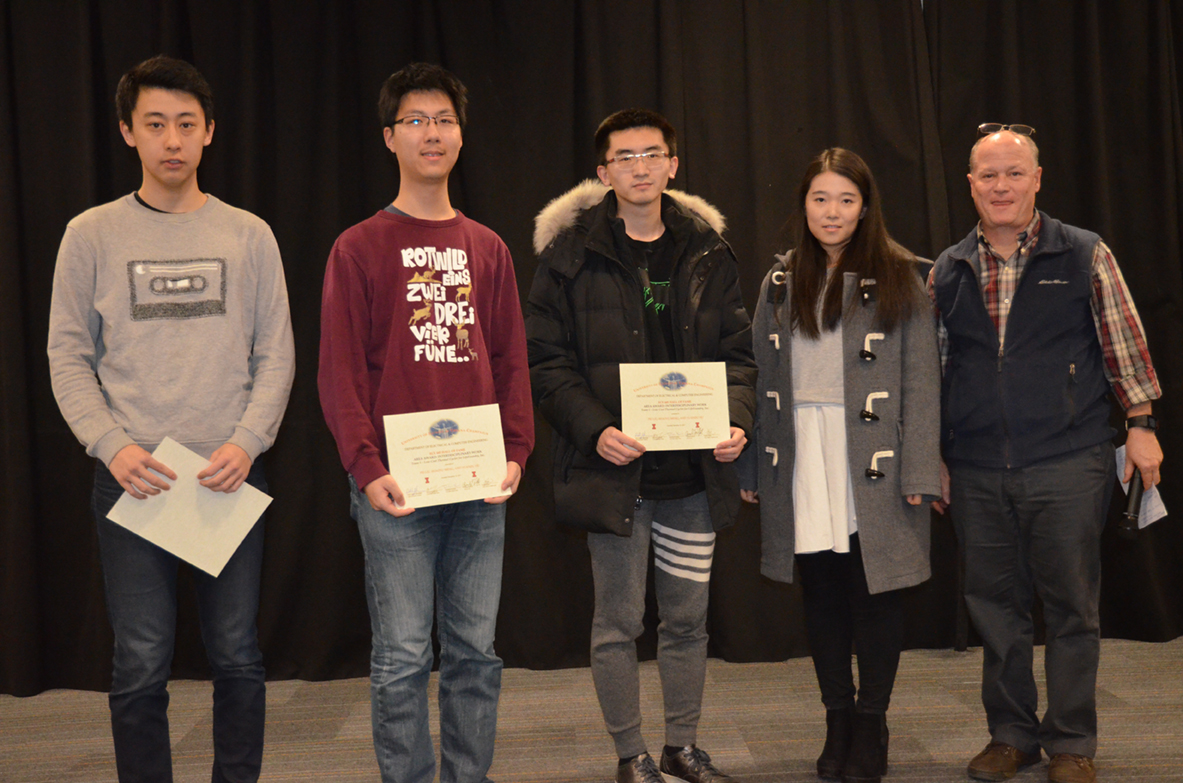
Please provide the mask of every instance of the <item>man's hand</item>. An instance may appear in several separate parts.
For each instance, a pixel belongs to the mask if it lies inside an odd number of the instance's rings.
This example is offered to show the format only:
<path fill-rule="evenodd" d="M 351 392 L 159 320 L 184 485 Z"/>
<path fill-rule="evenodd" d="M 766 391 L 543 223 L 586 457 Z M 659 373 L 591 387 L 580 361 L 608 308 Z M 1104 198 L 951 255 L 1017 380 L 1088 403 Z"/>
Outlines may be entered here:
<path fill-rule="evenodd" d="M 609 426 L 601 434 L 598 440 L 596 448 L 597 453 L 606 460 L 617 466 L 623 466 L 629 464 L 645 451 L 644 445 L 613 426 Z"/>
<path fill-rule="evenodd" d="M 510 495 L 500 496 L 485 499 L 485 503 L 496 504 L 504 504 L 517 490 L 522 474 L 522 467 L 515 462 L 511 461 L 507 461 L 507 472 L 506 477 L 501 486 L 502 491 L 509 490 Z"/>
<path fill-rule="evenodd" d="M 174 481 L 178 478 L 170 468 L 156 460 L 152 455 L 140 446 L 133 444 L 122 448 L 112 460 L 108 467 L 112 475 L 124 490 L 133 497 L 140 500 L 170 489 L 170 485 L 152 471 L 161 474 Z"/>
<path fill-rule="evenodd" d="M 1127 433 L 1126 446 L 1126 460 L 1123 481 L 1128 482 L 1132 476 L 1135 467 L 1141 472 L 1144 489 L 1149 489 L 1162 481 L 1159 468 L 1163 458 L 1163 453 L 1154 432 L 1140 427 L 1131 427 Z"/>
<path fill-rule="evenodd" d="M 950 476 L 946 464 L 942 458 L 940 465 L 940 474 L 941 498 L 931 502 L 932 509 L 938 513 L 944 514 L 950 504 L 950 489 L 951 485 Z"/>
<path fill-rule="evenodd" d="M 405 498 L 398 485 L 391 475 L 387 474 L 367 484 L 363 490 L 373 509 L 385 512 L 396 517 L 406 516 L 414 512 L 414 508 L 404 507 Z"/>
<path fill-rule="evenodd" d="M 725 463 L 730 463 L 737 459 L 740 455 L 747 441 L 747 439 L 742 428 L 731 426 L 729 439 L 721 442 L 714 448 L 713 455 L 718 462 Z"/>
<path fill-rule="evenodd" d="M 742 500 L 749 503 L 758 504 L 759 500 L 758 491 L 752 490 L 741 489 L 740 492 Z"/>
<path fill-rule="evenodd" d="M 216 492 L 234 493 L 246 479 L 250 471 L 252 462 L 248 454 L 240 447 L 234 444 L 226 443 L 213 452 L 208 466 L 196 475 L 202 486 Z"/>

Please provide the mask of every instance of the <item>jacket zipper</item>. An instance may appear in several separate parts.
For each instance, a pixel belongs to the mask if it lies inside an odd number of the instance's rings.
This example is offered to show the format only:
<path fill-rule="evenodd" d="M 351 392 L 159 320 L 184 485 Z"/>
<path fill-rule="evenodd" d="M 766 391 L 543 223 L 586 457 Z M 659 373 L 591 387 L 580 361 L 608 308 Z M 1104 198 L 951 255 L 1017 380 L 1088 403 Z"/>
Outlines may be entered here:
<path fill-rule="evenodd" d="M 1074 388 L 1076 384 L 1076 375 L 1075 362 L 1069 363 L 1069 387 L 1068 392 L 1069 400 L 1070 420 L 1069 427 L 1075 427 L 1076 410 Z"/>
<path fill-rule="evenodd" d="M 719 243 L 705 248 L 686 262 L 687 267 L 691 270 L 688 274 L 688 281 L 693 289 L 695 273 L 694 267 L 705 257 L 720 247 Z M 697 296 L 690 296 L 690 290 L 685 304 L 687 309 L 696 312 L 698 308 L 698 304 L 701 300 L 701 292 L 705 286 L 700 284 L 697 288 Z M 686 344 L 689 339 L 689 336 L 680 336 L 680 341 L 683 346 L 683 362 L 685 357 L 691 355 Z M 680 322 L 685 318 L 685 313 L 679 311 L 677 315 Z M 688 335 L 689 328 L 682 329 L 683 335 Z M 686 323 L 682 323 L 684 327 L 689 325 Z"/>
<path fill-rule="evenodd" d="M 1011 468 L 1010 453 L 1011 440 L 1007 418 L 1005 414 L 1006 408 L 1004 394 L 1005 390 L 1003 380 L 1003 364 L 1004 352 L 1002 343 L 1000 341 L 997 359 L 997 372 L 999 396 L 1001 404 L 1000 417 L 1002 422 L 1004 438 L 1004 459 L 1007 469 Z"/>
<path fill-rule="evenodd" d="M 1004 347 L 1001 337 L 997 337 L 999 345 L 996 364 L 997 372 L 996 376 L 998 392 L 1000 403 L 1000 416 L 1002 424 L 1004 440 L 1003 446 L 1004 452 L 1004 462 L 1008 470 L 1011 466 L 1010 453 L 1011 441 L 1007 419 L 1005 413 L 1005 405 L 1003 375 Z M 958 259 L 970 268 L 971 276 L 981 295 L 981 285 L 978 276 L 974 271 L 973 266 L 968 259 Z"/>

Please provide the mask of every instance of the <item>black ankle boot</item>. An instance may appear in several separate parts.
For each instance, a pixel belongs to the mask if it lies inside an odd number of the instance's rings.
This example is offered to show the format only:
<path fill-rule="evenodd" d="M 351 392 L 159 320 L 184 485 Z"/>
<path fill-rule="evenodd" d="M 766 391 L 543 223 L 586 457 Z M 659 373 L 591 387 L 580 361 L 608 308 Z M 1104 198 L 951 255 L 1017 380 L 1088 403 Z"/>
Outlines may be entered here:
<path fill-rule="evenodd" d="M 831 780 L 840 780 L 850 749 L 852 729 L 853 707 L 848 707 L 843 709 L 827 710 L 826 717 L 826 740 L 821 754 L 817 760 L 817 773 L 820 778 Z"/>
<path fill-rule="evenodd" d="M 886 774 L 889 734 L 884 714 L 861 713 L 856 711 L 853 715 L 852 737 L 850 751 L 842 775 L 842 783 L 880 783 L 882 775 Z"/>

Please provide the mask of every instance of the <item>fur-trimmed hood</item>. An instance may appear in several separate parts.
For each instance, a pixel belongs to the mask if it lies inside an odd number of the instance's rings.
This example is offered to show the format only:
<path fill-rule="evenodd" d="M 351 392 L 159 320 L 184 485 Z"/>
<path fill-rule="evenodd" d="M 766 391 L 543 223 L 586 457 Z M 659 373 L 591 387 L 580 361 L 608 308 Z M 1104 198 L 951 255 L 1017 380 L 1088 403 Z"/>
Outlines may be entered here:
<path fill-rule="evenodd" d="M 610 189 L 597 180 L 587 179 L 547 204 L 535 218 L 534 249 L 536 254 L 541 254 L 558 235 L 574 226 L 582 213 L 601 203 Z M 720 211 L 704 199 L 678 190 L 666 189 L 663 194 L 670 196 L 684 212 L 700 220 L 721 236 L 726 229 L 726 220 Z"/>

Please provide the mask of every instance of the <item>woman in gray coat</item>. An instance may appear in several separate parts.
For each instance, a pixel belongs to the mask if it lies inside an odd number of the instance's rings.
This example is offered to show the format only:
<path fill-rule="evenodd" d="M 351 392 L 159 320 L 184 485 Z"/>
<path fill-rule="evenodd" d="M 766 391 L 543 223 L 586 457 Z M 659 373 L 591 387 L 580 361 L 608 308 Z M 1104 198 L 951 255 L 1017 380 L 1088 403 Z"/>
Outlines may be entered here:
<path fill-rule="evenodd" d="M 778 257 L 762 286 L 752 328 L 758 371 L 757 438 L 745 456 L 743 499 L 761 504 L 763 574 L 778 581 L 792 582 L 795 560 L 802 579 L 808 637 L 827 717 L 827 740 L 817 764 L 819 777 L 849 781 L 878 781 L 886 771 L 888 735 L 885 717 L 903 642 L 901 590 L 929 579 L 929 501 L 939 496 L 939 365 L 933 319 L 912 254 L 890 239 L 883 222 L 878 191 L 866 162 L 850 151 L 837 148 L 824 151 L 808 167 L 799 190 L 793 251 Z M 852 642 L 857 651 L 859 686 L 856 696 L 851 667 Z"/>

